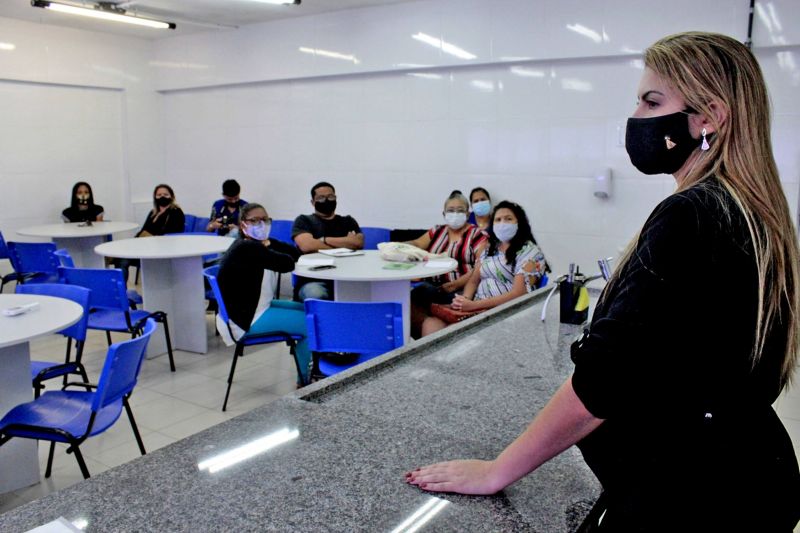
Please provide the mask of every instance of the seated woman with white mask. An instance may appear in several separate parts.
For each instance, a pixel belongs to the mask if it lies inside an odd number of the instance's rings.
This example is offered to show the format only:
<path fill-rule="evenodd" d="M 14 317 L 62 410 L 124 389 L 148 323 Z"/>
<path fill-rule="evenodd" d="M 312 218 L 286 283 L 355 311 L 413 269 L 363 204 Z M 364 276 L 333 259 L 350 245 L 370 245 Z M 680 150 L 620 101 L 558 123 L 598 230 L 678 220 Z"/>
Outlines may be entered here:
<path fill-rule="evenodd" d="M 308 383 L 310 375 L 311 355 L 306 338 L 306 323 L 303 303 L 274 299 L 274 273 L 290 273 L 301 253 L 292 245 L 269 237 L 271 220 L 263 206 L 255 203 L 250 203 L 241 208 L 238 237 L 222 258 L 217 278 L 220 290 L 231 322 L 230 326 L 235 338 L 240 339 L 244 334 L 255 335 L 278 331 L 305 336 L 296 346 L 296 352 L 302 375 L 298 377 L 298 385 Z M 228 328 L 218 328 L 222 334 Z"/>
<path fill-rule="evenodd" d="M 436 304 L 431 305 L 431 315 L 425 319 L 422 325 L 422 336 L 436 332 L 450 324 L 477 313 L 497 306 L 523 295 L 537 287 L 547 270 L 545 258 L 534 238 L 528 218 L 522 207 L 509 201 L 502 201 L 495 207 L 489 228 L 489 244 L 483 251 L 461 294 L 456 295 L 450 305 Z"/>
<path fill-rule="evenodd" d="M 429 315 L 431 303 L 450 303 L 458 292 L 465 286 L 480 254 L 487 241 L 487 234 L 478 227 L 467 222 L 469 203 L 466 197 L 456 189 L 449 196 L 444 205 L 443 213 L 445 224 L 435 226 L 418 238 L 408 243 L 435 254 L 445 254 L 457 261 L 458 265 L 454 271 L 425 281 L 413 289 L 411 293 L 412 310 L 411 321 L 411 334 L 418 339 L 423 320 Z"/>

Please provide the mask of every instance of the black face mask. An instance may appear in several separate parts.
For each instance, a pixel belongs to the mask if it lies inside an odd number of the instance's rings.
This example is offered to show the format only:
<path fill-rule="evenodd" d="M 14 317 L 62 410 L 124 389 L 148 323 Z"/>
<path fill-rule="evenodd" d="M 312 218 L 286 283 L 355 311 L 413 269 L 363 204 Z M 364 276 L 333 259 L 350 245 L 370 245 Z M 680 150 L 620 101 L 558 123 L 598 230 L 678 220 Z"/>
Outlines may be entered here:
<path fill-rule="evenodd" d="M 237 207 L 239 206 L 238 202 L 226 202 L 226 206 L 231 209 L 239 208 Z"/>
<path fill-rule="evenodd" d="M 633 165 L 644 174 L 672 174 L 679 170 L 691 154 L 701 143 L 701 139 L 694 139 L 689 132 L 688 116 L 687 112 L 677 112 L 672 114 L 649 118 L 629 118 L 627 122 L 625 146 Z"/>
<path fill-rule="evenodd" d="M 160 207 L 165 207 L 169 206 L 172 202 L 172 199 L 168 197 L 159 197 L 155 199 L 155 201 L 156 205 Z"/>
<path fill-rule="evenodd" d="M 329 216 L 335 212 L 337 205 L 337 200 L 325 200 L 323 201 L 314 203 L 315 209 L 318 212 L 326 216 Z"/>

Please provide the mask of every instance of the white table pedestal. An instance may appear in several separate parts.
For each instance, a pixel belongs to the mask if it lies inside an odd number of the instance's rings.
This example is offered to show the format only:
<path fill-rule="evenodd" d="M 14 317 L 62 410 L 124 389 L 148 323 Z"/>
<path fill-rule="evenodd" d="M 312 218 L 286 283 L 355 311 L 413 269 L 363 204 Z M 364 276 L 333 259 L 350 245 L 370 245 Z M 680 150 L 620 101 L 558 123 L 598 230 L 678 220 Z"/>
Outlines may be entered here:
<path fill-rule="evenodd" d="M 205 354 L 207 350 L 207 332 L 205 314 L 205 294 L 202 271 L 203 262 L 200 256 L 165 259 L 141 259 L 141 276 L 143 293 L 144 309 L 150 312 L 163 311 L 167 313 L 173 350 L 179 350 Z M 167 352 L 165 338 L 163 332 L 163 325 L 159 324 L 158 329 L 151 338 L 147 349 L 148 359 Z"/>
<path fill-rule="evenodd" d="M 31 401 L 33 397 L 30 375 L 30 366 L 29 343 L 26 342 L 0 348 L 0 359 L 3 368 L 0 377 L 0 417 L 19 404 Z M 37 441 L 28 439 L 15 438 L 0 447 L 0 494 L 29 486 L 39 482 L 39 471 Z"/>
<path fill-rule="evenodd" d="M 58 249 L 67 249 L 77 268 L 105 268 L 105 263 L 104 258 L 94 252 L 94 247 L 107 241 L 107 236 L 92 236 L 90 237 L 53 237 L 53 241 Z"/>
<path fill-rule="evenodd" d="M 334 300 L 346 302 L 379 302 L 383 301 L 392 302 L 400 302 L 402 306 L 403 326 L 403 333 L 404 343 L 410 342 L 410 296 L 411 284 L 409 280 L 374 281 L 368 282 L 334 280 Z"/>

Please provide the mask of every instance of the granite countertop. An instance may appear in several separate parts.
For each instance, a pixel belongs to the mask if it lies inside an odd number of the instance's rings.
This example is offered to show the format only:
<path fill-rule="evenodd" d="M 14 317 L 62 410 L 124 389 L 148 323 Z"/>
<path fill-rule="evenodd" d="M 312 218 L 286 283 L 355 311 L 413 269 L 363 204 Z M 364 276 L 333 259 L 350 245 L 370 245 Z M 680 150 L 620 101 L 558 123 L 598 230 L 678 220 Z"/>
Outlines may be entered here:
<path fill-rule="evenodd" d="M 517 436 L 570 373 L 569 345 L 581 328 L 559 324 L 557 301 L 552 302 L 547 324 L 539 320 L 544 292 L 540 291 L 367 363 L 367 369 L 343 373 L 66 489 L 0 515 L 0 532 L 25 531 L 62 516 L 71 521 L 86 519 L 88 531 L 392 531 L 424 505 L 438 511 L 420 531 L 480 532 L 517 531 L 559 532 L 575 530 L 599 493 L 599 486 L 575 447 L 493 497 L 433 495 L 403 483 L 403 472 L 416 466 L 459 457 L 492 458 Z M 280 430 L 298 431 L 296 438 L 213 474 L 199 469 L 197 463 Z"/>

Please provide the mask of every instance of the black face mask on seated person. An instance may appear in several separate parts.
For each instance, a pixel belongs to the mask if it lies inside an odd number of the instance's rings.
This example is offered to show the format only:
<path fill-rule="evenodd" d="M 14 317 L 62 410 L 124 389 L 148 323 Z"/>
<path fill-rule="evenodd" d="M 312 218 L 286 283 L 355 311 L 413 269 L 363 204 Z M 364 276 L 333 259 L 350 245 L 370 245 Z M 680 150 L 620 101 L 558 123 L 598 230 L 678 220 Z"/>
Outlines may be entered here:
<path fill-rule="evenodd" d="M 172 199 L 168 197 L 157 197 L 155 201 L 156 205 L 160 207 L 165 207 L 169 206 L 172 202 Z"/>
<path fill-rule="evenodd" d="M 689 132 L 688 114 L 692 110 L 687 110 L 661 116 L 648 118 L 629 118 L 627 122 L 625 146 L 633 165 L 644 174 L 672 174 L 680 169 L 690 155 L 701 143 L 701 139 L 694 139 Z"/>
<path fill-rule="evenodd" d="M 335 212 L 337 205 L 337 200 L 325 200 L 323 201 L 314 203 L 315 209 L 318 212 L 326 216 L 329 216 Z"/>

